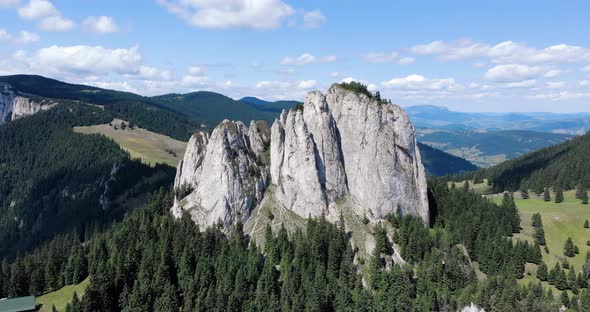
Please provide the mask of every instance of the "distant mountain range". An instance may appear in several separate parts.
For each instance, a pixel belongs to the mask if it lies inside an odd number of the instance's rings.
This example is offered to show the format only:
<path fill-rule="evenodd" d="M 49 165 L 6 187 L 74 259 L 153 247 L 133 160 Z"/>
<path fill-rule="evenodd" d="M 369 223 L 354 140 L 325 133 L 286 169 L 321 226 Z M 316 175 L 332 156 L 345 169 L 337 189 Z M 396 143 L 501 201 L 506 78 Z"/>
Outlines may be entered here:
<path fill-rule="evenodd" d="M 414 125 L 420 128 L 429 128 L 451 130 L 477 130 L 481 129 L 492 130 L 525 130 L 556 133 L 575 134 L 583 134 L 590 130 L 590 113 L 576 113 L 564 114 L 537 112 L 527 113 L 478 113 L 456 112 L 444 107 L 431 105 L 408 106 L 405 109 L 410 116 Z"/>

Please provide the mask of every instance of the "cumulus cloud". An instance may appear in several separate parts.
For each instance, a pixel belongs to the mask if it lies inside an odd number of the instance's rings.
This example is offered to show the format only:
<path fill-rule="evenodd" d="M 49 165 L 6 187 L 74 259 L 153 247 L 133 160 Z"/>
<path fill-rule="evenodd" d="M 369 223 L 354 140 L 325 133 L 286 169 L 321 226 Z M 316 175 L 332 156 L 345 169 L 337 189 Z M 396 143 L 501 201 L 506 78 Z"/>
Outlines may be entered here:
<path fill-rule="evenodd" d="M 188 68 L 188 72 L 190 75 L 197 76 L 202 76 L 206 75 L 206 71 L 203 67 L 195 66 L 191 66 Z"/>
<path fill-rule="evenodd" d="M 21 1 L 19 0 L 0 0 L 0 8 L 6 8 L 15 7 L 20 4 Z"/>
<path fill-rule="evenodd" d="M 39 28 L 45 31 L 66 31 L 71 29 L 75 26 L 72 20 L 62 17 L 61 14 L 51 2 L 47 0 L 30 0 L 27 4 L 19 8 L 17 11 L 22 18 L 30 20 L 39 20 Z"/>
<path fill-rule="evenodd" d="M 38 42 L 40 40 L 40 36 L 38 34 L 31 32 L 25 31 L 21 31 L 16 39 L 16 41 L 17 43 L 26 44 Z"/>
<path fill-rule="evenodd" d="M 22 18 L 32 20 L 59 15 L 59 12 L 51 2 L 46 0 L 30 0 L 26 5 L 18 9 L 18 13 Z"/>
<path fill-rule="evenodd" d="M 40 28 L 45 31 L 55 31 L 59 32 L 64 31 L 68 31 L 74 27 L 74 23 L 72 20 L 66 19 L 60 16 L 51 16 L 41 20 L 39 24 Z"/>
<path fill-rule="evenodd" d="M 547 78 L 553 78 L 558 76 L 562 73 L 561 72 L 560 70 L 550 70 L 544 74 L 544 77 Z"/>
<path fill-rule="evenodd" d="M 8 40 L 12 37 L 8 31 L 6 29 L 0 28 L 0 41 L 4 40 Z"/>
<path fill-rule="evenodd" d="M 232 28 L 259 29 L 271 29 L 279 27 L 282 23 L 283 19 L 295 13 L 295 11 L 292 7 L 280 0 L 262 0 L 258 1 L 244 0 L 218 0 L 214 1 L 208 0 L 158 0 L 169 12 L 177 16 L 193 26 L 203 28 L 227 29 Z"/>
<path fill-rule="evenodd" d="M 432 91 L 449 90 L 453 90 L 462 87 L 456 82 L 454 78 L 447 78 L 437 79 L 439 78 L 430 79 L 418 74 L 413 74 L 405 77 L 393 78 L 390 80 L 381 82 L 381 85 L 386 88 L 408 90 L 428 90 Z"/>
<path fill-rule="evenodd" d="M 303 22 L 304 28 L 316 28 L 320 27 L 326 22 L 326 18 L 320 10 L 317 9 L 312 11 L 304 12 L 303 17 Z"/>
<path fill-rule="evenodd" d="M 336 56 L 317 57 L 313 55 L 308 53 L 304 53 L 298 57 L 285 57 L 281 62 L 282 65 L 295 65 L 299 66 L 308 64 L 319 63 L 328 63 L 336 61 Z"/>
<path fill-rule="evenodd" d="M 410 51 L 416 54 L 423 55 L 439 55 L 442 60 L 452 60 L 485 55 L 485 53 L 490 49 L 489 45 L 475 42 L 467 39 L 448 42 L 440 41 L 434 41 L 427 44 L 417 45 L 410 48 Z"/>
<path fill-rule="evenodd" d="M 112 17 L 106 16 L 88 16 L 83 22 L 84 29 L 87 31 L 97 33 L 113 33 L 118 31 L 118 27 Z"/>
<path fill-rule="evenodd" d="M 397 52 L 386 53 L 382 52 L 377 52 L 375 53 L 369 53 L 362 56 L 363 60 L 369 63 L 387 63 L 391 62 L 400 65 L 406 65 L 411 64 L 416 60 L 411 57 L 403 57 Z"/>
<path fill-rule="evenodd" d="M 548 82 L 546 83 L 548 88 L 553 89 L 560 89 L 566 86 L 566 82 L 562 81 L 558 81 L 556 82 Z"/>
<path fill-rule="evenodd" d="M 21 62 L 26 64 L 31 71 L 40 73 L 66 75 L 70 74 L 77 75 L 95 75 L 116 73 L 119 74 L 139 74 L 142 57 L 137 47 L 125 49 L 110 49 L 99 46 L 87 46 L 83 45 L 73 46 L 52 46 L 40 49 L 31 55 L 24 53 L 20 53 L 16 59 Z"/>
<path fill-rule="evenodd" d="M 491 81 L 502 82 L 517 82 L 529 79 L 540 75 L 543 73 L 543 69 L 541 67 L 524 65 L 520 64 L 507 64 L 505 65 L 498 65 L 488 70 L 484 76 L 484 78 Z"/>
<path fill-rule="evenodd" d="M 443 60 L 454 60 L 479 57 L 489 58 L 496 63 L 525 63 L 529 64 L 536 63 L 568 63 L 585 62 L 590 61 L 590 48 L 564 44 L 552 45 L 541 49 L 529 47 L 526 43 L 522 43 L 510 41 L 506 41 L 493 45 L 486 43 L 476 42 L 469 39 L 452 41 L 434 41 L 427 44 L 412 46 L 409 50 L 415 54 L 426 55 L 436 55 Z"/>

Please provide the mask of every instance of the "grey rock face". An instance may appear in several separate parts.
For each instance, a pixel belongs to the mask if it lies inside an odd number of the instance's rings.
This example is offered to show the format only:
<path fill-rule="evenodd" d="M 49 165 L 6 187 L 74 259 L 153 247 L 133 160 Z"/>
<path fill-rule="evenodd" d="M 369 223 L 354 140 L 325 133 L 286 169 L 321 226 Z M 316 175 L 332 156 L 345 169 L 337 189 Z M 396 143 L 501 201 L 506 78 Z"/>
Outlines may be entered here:
<path fill-rule="evenodd" d="M 306 98 L 303 112 L 284 112 L 272 127 L 271 154 L 271 182 L 277 186 L 277 198 L 280 203 L 302 216 L 322 214 L 331 202 L 346 194 L 350 194 L 365 211 L 358 211 L 376 219 L 384 218 L 388 213 L 398 211 L 419 216 L 428 223 L 428 208 L 426 178 L 415 136 L 415 130 L 406 114 L 400 107 L 373 100 L 364 95 L 346 90 L 334 84 L 325 96 L 319 92 L 310 92 Z"/>
<path fill-rule="evenodd" d="M 221 219 L 225 225 L 240 219 L 245 222 L 251 211 L 260 201 L 270 178 L 274 197 L 279 205 L 303 217 L 325 215 L 336 219 L 339 215 L 337 200 L 346 195 L 354 204 L 356 213 L 374 219 L 382 219 L 389 213 L 399 212 L 420 216 L 425 222 L 429 221 L 426 178 L 416 141 L 415 130 L 405 112 L 398 106 L 380 102 L 344 89 L 334 84 L 325 95 L 320 92 L 311 92 L 307 96 L 302 110 L 283 111 L 270 130 L 264 123 L 252 122 L 248 128 L 243 123 L 224 121 L 209 136 L 205 133 L 194 134 L 189 142 L 185 156 L 178 166 L 175 188 L 188 190 L 189 195 L 185 197 L 177 196 L 172 212 L 179 217 L 183 210 L 189 211 L 195 221 L 202 225 L 211 225 Z"/>
<path fill-rule="evenodd" d="M 49 109 L 55 105 L 52 103 L 43 103 L 37 102 L 30 98 L 19 95 L 17 91 L 10 85 L 5 83 L 0 83 L 0 124 L 36 113 L 41 110 Z"/>
<path fill-rule="evenodd" d="M 229 225 L 240 220 L 245 221 L 256 204 L 262 199 L 262 195 L 268 181 L 268 169 L 263 164 L 261 158 L 270 136 L 267 126 L 265 131 L 262 125 L 254 124 L 249 128 L 241 122 L 232 122 L 225 120 L 214 130 L 210 136 L 203 132 L 193 135 L 189 141 L 185 155 L 179 164 L 175 181 L 175 188 L 178 192 L 171 212 L 177 217 L 181 216 L 183 211 L 187 211 L 198 224 L 204 227 L 214 224 L 220 221 L 225 225 Z M 178 191 L 185 189 L 186 196 L 182 198 Z"/>

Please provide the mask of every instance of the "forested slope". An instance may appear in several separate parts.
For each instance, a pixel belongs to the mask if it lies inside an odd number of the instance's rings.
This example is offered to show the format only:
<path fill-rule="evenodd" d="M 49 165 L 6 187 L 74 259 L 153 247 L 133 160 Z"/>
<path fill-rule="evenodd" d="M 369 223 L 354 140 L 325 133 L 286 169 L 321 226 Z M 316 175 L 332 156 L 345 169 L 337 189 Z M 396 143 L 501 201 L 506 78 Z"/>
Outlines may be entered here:
<path fill-rule="evenodd" d="M 421 155 L 423 165 L 424 165 L 427 175 L 432 176 L 441 176 L 458 173 L 477 170 L 479 168 L 465 159 L 447 153 L 441 150 L 434 148 L 422 143 L 418 143 Z"/>
<path fill-rule="evenodd" d="M 501 192 L 505 190 L 514 191 L 521 189 L 530 189 L 539 193 L 543 192 L 543 188 L 556 187 L 563 189 L 573 189 L 578 185 L 582 185 L 586 188 L 590 188 L 590 132 L 560 144 L 545 148 L 497 165 L 471 173 L 459 174 L 452 178 L 457 181 L 468 179 L 479 181 L 486 177 L 492 185 L 495 192 Z"/>
<path fill-rule="evenodd" d="M 252 311 L 405 311 L 458 310 L 474 302 L 489 311 L 555 311 L 561 305 L 537 283 L 522 287 L 515 281 L 523 277 L 525 263 L 540 263 L 540 246 L 513 242 L 507 237 L 517 230 L 518 216 L 510 196 L 499 206 L 475 193 L 448 187 L 445 182 L 431 181 L 432 203 L 435 208 L 435 225 L 430 231 L 418 218 L 391 215 L 383 225 L 372 224 L 376 244 L 374 253 L 367 259 L 360 258 L 350 244 L 350 233 L 338 223 L 333 225 L 321 217 L 307 221 L 305 228 L 289 235 L 284 228 L 275 233 L 267 229 L 263 251 L 245 237 L 239 224 L 225 236 L 217 226 L 202 231 L 186 216 L 179 220 L 173 219 L 168 210 L 172 203 L 172 195 L 163 188 L 146 207 L 128 213 L 124 220 L 103 233 L 96 233 L 83 242 L 75 235 L 61 236 L 36 252 L 18 257 L 13 263 L 3 262 L 0 278 L 0 296 L 19 296 L 58 288 L 65 284 L 76 283 L 90 276 L 90 285 L 82 298 L 74 298 L 69 311 L 241 310 Z M 577 306 L 590 306 L 590 291 L 583 286 L 568 305 Z M 393 238 L 406 262 L 402 265 L 389 263 L 393 249 L 388 233 L 394 227 Z M 477 260 L 487 277 L 479 282 L 471 261 Z M 366 264 L 367 272 L 359 272 L 360 263 Z"/>
<path fill-rule="evenodd" d="M 160 166 L 151 168 L 131 159 L 117 144 L 103 136 L 74 133 L 71 127 L 111 122 L 113 116 L 107 111 L 95 106 L 62 100 L 56 107 L 0 126 L 0 201 L 0 258 L 13 255 L 18 250 L 25 250 L 44 240 L 52 238 L 54 234 L 77 227 L 81 231 L 91 224 L 96 225 L 108 222 L 124 212 L 108 206 L 108 203 L 135 186 L 137 193 L 162 185 L 168 185 L 173 177 L 175 169 Z M 143 177 L 152 177 L 149 182 L 143 183 Z"/>

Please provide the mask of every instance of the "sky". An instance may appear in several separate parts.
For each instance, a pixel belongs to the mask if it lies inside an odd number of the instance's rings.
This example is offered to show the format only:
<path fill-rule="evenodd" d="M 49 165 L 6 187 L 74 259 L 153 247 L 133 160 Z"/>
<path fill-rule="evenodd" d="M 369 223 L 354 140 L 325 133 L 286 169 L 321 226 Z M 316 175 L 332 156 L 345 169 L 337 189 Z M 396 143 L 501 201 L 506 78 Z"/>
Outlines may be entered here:
<path fill-rule="evenodd" d="M 246 96 L 254 96 L 267 100 L 303 100 L 307 92 L 314 90 L 326 91 L 333 82 L 359 80 L 401 106 L 428 104 L 445 106 L 458 111 L 513 112 L 549 111 L 554 112 L 590 112 L 590 1 L 561 1 L 526 0 L 464 1 L 455 0 L 371 1 L 205 0 L 0 0 L 0 75 L 37 74 L 65 81 L 131 92 L 149 96 L 175 92 L 182 93 L 203 90 L 215 91 L 236 99 Z"/>

